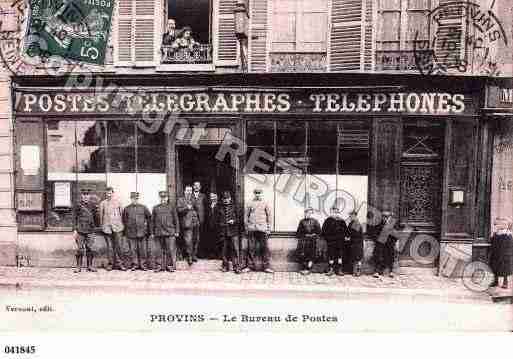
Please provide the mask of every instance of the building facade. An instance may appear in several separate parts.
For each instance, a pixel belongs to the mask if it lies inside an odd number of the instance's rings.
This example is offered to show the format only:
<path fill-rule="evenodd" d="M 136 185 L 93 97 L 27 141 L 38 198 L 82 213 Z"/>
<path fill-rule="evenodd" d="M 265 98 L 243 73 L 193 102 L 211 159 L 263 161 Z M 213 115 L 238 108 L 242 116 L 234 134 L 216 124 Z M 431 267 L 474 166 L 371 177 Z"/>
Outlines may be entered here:
<path fill-rule="evenodd" d="M 368 212 L 393 211 L 404 240 L 398 264 L 405 270 L 410 267 L 455 276 L 466 262 L 486 259 L 492 216 L 510 216 L 512 197 L 499 191 L 496 172 L 507 166 L 509 156 L 496 153 L 511 133 L 510 79 L 512 72 L 511 4 L 506 1 L 457 2 L 421 0 L 244 0 L 120 0 L 116 2 L 105 67 L 66 63 L 33 65 L 9 54 L 20 52 L 26 8 L 13 7 L 18 21 L 12 29 L 3 24 L 2 138 L 2 229 L 7 234 L 0 239 L 0 260 L 7 265 L 64 266 L 73 264 L 73 211 L 81 188 L 92 189 L 99 201 L 106 186 L 113 186 L 122 203 L 128 204 L 130 191 L 140 191 L 141 202 L 151 207 L 157 203 L 159 190 L 168 189 L 172 202 L 181 195 L 185 184 L 200 180 L 206 193 L 229 190 L 236 195 L 240 218 L 254 188 L 261 187 L 273 213 L 271 241 L 273 260 L 277 269 L 293 269 L 294 232 L 306 206 L 312 206 L 322 221 L 336 202 L 346 214 L 355 209 L 364 226 L 369 222 Z M 370 269 L 373 243 L 367 239 L 365 255 Z M 499 174 L 507 191 L 509 179 Z"/>

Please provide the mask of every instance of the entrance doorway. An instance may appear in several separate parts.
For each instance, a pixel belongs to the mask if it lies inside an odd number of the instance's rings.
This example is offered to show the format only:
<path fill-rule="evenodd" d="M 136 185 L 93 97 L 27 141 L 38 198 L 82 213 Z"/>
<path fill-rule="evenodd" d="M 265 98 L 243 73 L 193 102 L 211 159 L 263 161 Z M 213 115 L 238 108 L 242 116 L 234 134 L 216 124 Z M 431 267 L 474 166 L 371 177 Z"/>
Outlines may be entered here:
<path fill-rule="evenodd" d="M 210 193 L 217 193 L 220 202 L 223 191 L 230 191 L 235 202 L 235 171 L 231 166 L 229 161 L 222 162 L 217 160 L 216 155 L 219 149 L 219 145 L 202 145 L 198 150 L 188 145 L 177 145 L 176 148 L 177 197 L 182 197 L 185 186 L 197 181 L 201 183 L 203 192 L 209 202 L 209 197 Z M 208 228 L 209 218 L 207 209 L 206 214 L 205 227 L 200 236 L 200 242 L 198 252 L 198 257 L 203 258 L 216 259 L 220 257 L 220 244 L 217 238 Z"/>

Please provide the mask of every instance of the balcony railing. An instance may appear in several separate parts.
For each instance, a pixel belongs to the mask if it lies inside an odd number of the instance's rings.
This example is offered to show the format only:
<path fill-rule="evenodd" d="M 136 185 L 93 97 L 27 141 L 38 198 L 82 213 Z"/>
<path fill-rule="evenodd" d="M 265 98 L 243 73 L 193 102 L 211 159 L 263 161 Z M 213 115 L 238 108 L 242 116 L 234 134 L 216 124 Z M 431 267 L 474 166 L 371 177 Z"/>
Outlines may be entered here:
<path fill-rule="evenodd" d="M 417 55 L 415 51 L 409 50 L 394 50 L 390 51 L 376 51 L 376 71 L 413 71 L 418 70 L 418 64 L 416 60 L 416 55 L 420 61 L 422 61 L 422 57 L 426 56 L 426 50 L 417 50 Z"/>
<path fill-rule="evenodd" d="M 208 64 L 212 62 L 212 46 L 209 44 L 200 44 L 190 48 L 174 48 L 169 45 L 163 45 L 161 49 L 162 56 L 161 63 L 164 64 Z"/>

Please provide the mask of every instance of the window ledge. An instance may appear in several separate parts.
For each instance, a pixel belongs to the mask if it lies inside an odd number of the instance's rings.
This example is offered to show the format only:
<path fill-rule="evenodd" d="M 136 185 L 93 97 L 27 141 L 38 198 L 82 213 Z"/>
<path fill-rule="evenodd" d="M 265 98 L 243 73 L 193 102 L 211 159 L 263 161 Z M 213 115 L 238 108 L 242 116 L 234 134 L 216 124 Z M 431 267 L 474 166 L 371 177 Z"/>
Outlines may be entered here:
<path fill-rule="evenodd" d="M 206 71 L 210 71 L 212 72 L 216 70 L 214 64 L 162 64 L 157 66 L 156 71 L 159 72 L 187 72 Z"/>

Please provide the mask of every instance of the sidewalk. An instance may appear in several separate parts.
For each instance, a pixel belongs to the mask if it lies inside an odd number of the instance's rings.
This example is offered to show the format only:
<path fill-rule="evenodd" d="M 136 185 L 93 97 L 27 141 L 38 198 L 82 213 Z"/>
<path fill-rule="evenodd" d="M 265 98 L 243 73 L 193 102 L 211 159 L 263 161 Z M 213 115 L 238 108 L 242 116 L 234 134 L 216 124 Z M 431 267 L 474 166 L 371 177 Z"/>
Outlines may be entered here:
<path fill-rule="evenodd" d="M 239 275 L 217 271 L 206 271 L 199 269 L 201 262 L 197 268 L 181 270 L 174 273 L 161 273 L 134 271 L 114 271 L 108 272 L 100 268 L 97 273 L 84 272 L 76 274 L 70 269 L 48 268 L 32 268 L 0 267 L 0 287 L 22 289 L 38 288 L 55 289 L 92 289 L 106 291 L 113 290 L 153 292 L 194 293 L 204 295 L 226 294 L 231 295 L 272 295 L 333 298 L 356 299 L 363 296 L 367 298 L 376 297 L 392 298 L 397 296 L 414 300 L 426 299 L 455 302 L 466 301 L 492 302 L 490 294 L 469 291 L 460 279 L 412 274 L 399 275 L 394 278 L 383 277 L 379 279 L 366 275 L 355 277 L 351 275 L 328 277 L 317 272 L 306 277 L 294 272 L 278 272 L 271 274 L 260 272 L 252 272 Z"/>

